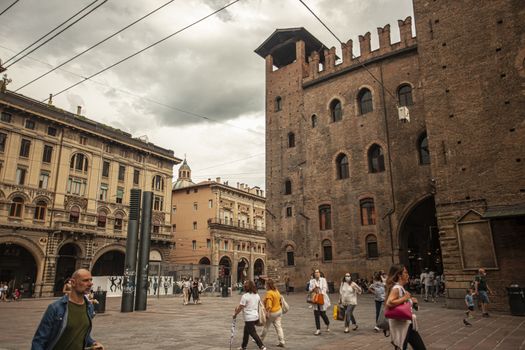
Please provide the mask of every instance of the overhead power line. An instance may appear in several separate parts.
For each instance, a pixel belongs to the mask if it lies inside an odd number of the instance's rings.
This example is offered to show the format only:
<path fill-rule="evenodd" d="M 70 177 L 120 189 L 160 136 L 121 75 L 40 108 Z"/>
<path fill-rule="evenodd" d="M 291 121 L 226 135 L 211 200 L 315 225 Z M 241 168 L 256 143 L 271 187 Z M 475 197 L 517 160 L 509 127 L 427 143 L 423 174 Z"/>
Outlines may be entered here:
<path fill-rule="evenodd" d="M 52 95 L 57 96 L 79 85 L 85 81 L 90 79 L 120 64 L 155 46 L 184 31 L 199 23 L 216 14 L 222 11 L 236 3 L 241 0 L 235 0 L 220 8 L 192 23 L 163 38 L 144 48 L 128 56 L 105 68 L 95 73 L 72 85 Z M 43 102 L 46 101 L 47 97 L 41 101 Z"/>
<path fill-rule="evenodd" d="M 71 23 L 43 42 L 34 48 L 27 52 L 22 56 L 18 58 L 13 62 L 6 66 L 5 68 L 8 68 L 15 64 L 25 57 L 38 49 L 74 25 L 97 9 L 109 0 L 105 0 L 99 4 L 77 19 L 76 19 Z M 59 28 L 70 20 L 75 17 L 93 4 L 99 0 L 95 0 L 95 1 L 85 7 L 67 20 L 43 36 L 20 52 L 12 57 L 6 61 L 6 63 L 12 60 L 17 56 L 21 54 L 32 46 L 37 44 L 41 40 L 54 31 Z"/>
<path fill-rule="evenodd" d="M 234 160 L 227 162 L 217 164 L 207 167 L 194 170 L 194 172 L 196 172 L 213 168 L 220 167 L 224 165 L 228 165 L 237 162 L 253 158 L 263 155 L 267 154 L 265 153 L 259 153 L 243 158 Z"/>
<path fill-rule="evenodd" d="M 157 12 L 176 0 L 171 0 L 136 20 L 102 40 L 81 52 L 69 59 L 65 61 L 48 71 L 44 73 L 32 80 L 18 88 L 15 92 L 17 92 L 22 89 L 53 72 L 63 66 L 72 61 L 105 42 L 119 34 L 129 28 L 148 17 L 153 14 Z"/>
<path fill-rule="evenodd" d="M 18 2 L 19 2 L 19 0 L 15 0 L 15 1 L 1 12 L 0 11 L 0 16 L 4 14 L 6 12 Z"/>
<path fill-rule="evenodd" d="M 395 95 L 377 78 L 375 76 L 365 65 L 365 64 L 360 61 L 358 57 L 356 57 L 352 52 L 352 58 L 357 59 L 357 60 L 361 67 L 365 69 L 372 78 L 383 87 L 388 94 L 395 100 L 393 101 L 398 101 Z M 337 36 L 320 18 L 303 0 L 299 0 L 314 17 L 325 27 L 328 31 L 340 44 L 344 45 L 344 41 L 343 43 Z"/>

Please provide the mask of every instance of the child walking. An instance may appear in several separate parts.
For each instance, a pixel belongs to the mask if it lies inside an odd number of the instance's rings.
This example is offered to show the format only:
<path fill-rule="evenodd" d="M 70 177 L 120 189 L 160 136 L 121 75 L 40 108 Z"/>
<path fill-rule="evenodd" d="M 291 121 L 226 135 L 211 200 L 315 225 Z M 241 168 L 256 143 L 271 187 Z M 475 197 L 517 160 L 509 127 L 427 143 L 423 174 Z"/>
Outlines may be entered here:
<path fill-rule="evenodd" d="M 468 322 L 468 318 L 472 317 L 470 312 L 474 312 L 474 302 L 472 292 L 472 290 L 467 288 L 465 298 L 465 302 L 467 309 L 465 313 L 466 317 L 463 321 L 463 322 L 466 326 L 470 326 L 472 325 Z"/>

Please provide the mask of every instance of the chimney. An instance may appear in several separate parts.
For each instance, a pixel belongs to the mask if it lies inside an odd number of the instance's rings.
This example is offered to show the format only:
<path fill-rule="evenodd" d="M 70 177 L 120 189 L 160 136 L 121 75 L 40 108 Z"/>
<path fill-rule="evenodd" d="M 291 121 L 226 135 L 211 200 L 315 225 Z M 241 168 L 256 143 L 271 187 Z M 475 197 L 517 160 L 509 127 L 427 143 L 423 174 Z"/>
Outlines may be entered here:
<path fill-rule="evenodd" d="M 219 183 L 221 182 L 221 178 L 220 177 L 216 177 L 216 182 Z"/>
<path fill-rule="evenodd" d="M 241 188 L 239 186 L 239 182 L 237 182 L 237 188 Z"/>
<path fill-rule="evenodd" d="M 77 105 L 77 113 L 75 114 L 80 115 L 81 115 L 82 106 L 81 108 L 80 104 L 78 107 Z"/>

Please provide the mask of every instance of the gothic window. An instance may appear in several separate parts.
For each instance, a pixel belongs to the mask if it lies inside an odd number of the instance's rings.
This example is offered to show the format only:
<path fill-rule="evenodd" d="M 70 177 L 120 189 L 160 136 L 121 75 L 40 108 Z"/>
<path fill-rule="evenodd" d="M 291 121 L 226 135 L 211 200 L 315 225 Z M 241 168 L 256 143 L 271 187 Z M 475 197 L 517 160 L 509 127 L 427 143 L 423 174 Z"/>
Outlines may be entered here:
<path fill-rule="evenodd" d="M 342 109 L 341 102 L 338 100 L 336 99 L 331 102 L 330 107 L 331 118 L 333 122 L 336 122 L 342 120 Z"/>
<path fill-rule="evenodd" d="M 323 261 L 327 262 L 328 261 L 332 261 L 332 244 L 330 240 L 326 239 L 322 241 L 323 257 Z"/>
<path fill-rule="evenodd" d="M 402 84 L 398 89 L 398 93 L 399 105 L 402 106 L 409 106 L 413 104 L 412 93 L 412 87 L 408 84 Z"/>
<path fill-rule="evenodd" d="M 383 172 L 385 169 L 384 159 L 384 155 L 382 149 L 379 145 L 375 144 L 370 147 L 368 154 L 369 172 L 374 173 Z"/>
<path fill-rule="evenodd" d="M 312 128 L 315 128 L 318 124 L 318 120 L 316 115 L 315 114 L 311 116 L 311 124 Z"/>
<path fill-rule="evenodd" d="M 358 96 L 357 101 L 358 99 L 359 114 L 361 114 L 362 115 L 373 111 L 373 105 L 372 94 L 370 90 L 366 88 L 364 88 L 359 92 Z"/>
<path fill-rule="evenodd" d="M 361 220 L 361 224 L 365 226 L 368 225 L 374 225 L 376 224 L 376 220 L 375 207 L 373 198 L 365 198 L 361 200 L 360 199 Z"/>
<path fill-rule="evenodd" d="M 8 216 L 21 218 L 22 216 L 23 211 L 24 207 L 24 202 L 23 198 L 19 197 L 18 197 L 13 198 L 10 208 L 9 214 L 10 215 Z"/>
<path fill-rule="evenodd" d="M 429 149 L 428 140 L 426 132 L 424 132 L 419 138 L 418 143 L 419 161 L 421 165 L 430 164 L 430 156 Z"/>
<path fill-rule="evenodd" d="M 296 147 L 295 146 L 295 134 L 293 132 L 289 132 L 288 135 L 288 148 Z"/>
<path fill-rule="evenodd" d="M 285 185 L 284 194 L 286 195 L 290 195 L 292 192 L 292 184 L 291 180 L 287 180 L 285 181 Z"/>
<path fill-rule="evenodd" d="M 88 160 L 86 156 L 84 154 L 80 153 L 75 153 L 71 158 L 70 165 L 70 169 L 74 170 L 79 171 L 87 172 L 88 168 Z"/>
<path fill-rule="evenodd" d="M 348 157 L 344 154 L 342 153 L 337 156 L 336 160 L 337 174 L 337 179 L 344 179 L 349 178 L 349 168 Z"/>
<path fill-rule="evenodd" d="M 378 249 L 377 240 L 375 236 L 376 235 L 368 235 L 366 238 L 367 259 L 375 258 L 378 258 L 379 254 L 378 253 Z"/>
<path fill-rule="evenodd" d="M 332 228 L 331 223 L 331 206 L 326 204 L 324 205 L 319 206 L 319 220 L 320 230 L 329 230 Z"/>
<path fill-rule="evenodd" d="M 291 245 L 287 245 L 289 246 L 286 246 L 286 262 L 287 266 L 293 266 L 295 265 L 294 256 L 294 250 L 292 246 Z"/>

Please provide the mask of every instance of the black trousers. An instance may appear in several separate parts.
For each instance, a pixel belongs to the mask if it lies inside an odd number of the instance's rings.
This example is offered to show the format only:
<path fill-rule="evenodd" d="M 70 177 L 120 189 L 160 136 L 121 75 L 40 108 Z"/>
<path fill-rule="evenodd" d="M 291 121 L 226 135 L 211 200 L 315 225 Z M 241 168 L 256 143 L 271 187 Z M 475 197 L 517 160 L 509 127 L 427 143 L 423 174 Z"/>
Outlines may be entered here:
<path fill-rule="evenodd" d="M 328 318 L 326 314 L 326 311 L 322 311 L 320 310 L 321 306 L 319 305 L 315 305 L 314 308 L 314 315 L 316 327 L 316 329 L 320 330 L 320 318 L 321 316 L 326 326 L 329 326 L 330 323 Z"/>
<path fill-rule="evenodd" d="M 404 345 L 403 346 L 403 350 L 407 350 L 407 345 L 410 344 L 413 350 L 426 350 L 426 348 L 421 337 L 418 332 L 413 330 L 412 325 L 413 324 L 410 324 L 405 341 Z"/>
<path fill-rule="evenodd" d="M 243 335 L 242 348 L 245 350 L 248 344 L 249 336 L 251 336 L 255 341 L 258 347 L 261 348 L 264 346 L 263 343 L 257 333 L 255 327 L 257 321 L 245 321 L 244 331 Z"/>

